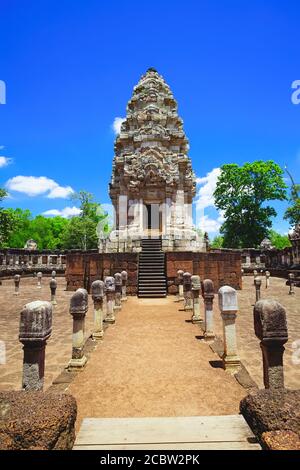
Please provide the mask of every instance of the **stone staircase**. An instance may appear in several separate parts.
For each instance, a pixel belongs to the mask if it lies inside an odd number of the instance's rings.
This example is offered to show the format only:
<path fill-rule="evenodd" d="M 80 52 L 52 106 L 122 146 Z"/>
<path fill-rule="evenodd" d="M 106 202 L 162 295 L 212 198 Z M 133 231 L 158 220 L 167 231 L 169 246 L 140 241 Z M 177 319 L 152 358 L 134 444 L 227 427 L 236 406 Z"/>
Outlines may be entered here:
<path fill-rule="evenodd" d="M 139 255 L 138 287 L 138 297 L 150 298 L 161 297 L 166 297 L 167 293 L 165 267 L 165 254 L 161 248 L 161 239 L 142 239 L 142 251 Z"/>

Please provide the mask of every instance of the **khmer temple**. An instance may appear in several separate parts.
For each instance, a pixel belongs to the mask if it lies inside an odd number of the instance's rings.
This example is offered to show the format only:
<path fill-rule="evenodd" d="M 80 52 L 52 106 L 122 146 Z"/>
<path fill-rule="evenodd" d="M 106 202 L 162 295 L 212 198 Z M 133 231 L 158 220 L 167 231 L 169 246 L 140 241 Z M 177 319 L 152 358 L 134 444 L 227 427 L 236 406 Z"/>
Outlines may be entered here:
<path fill-rule="evenodd" d="M 132 96 L 128 103 L 126 115 L 115 141 L 111 180 L 109 186 L 109 193 L 114 209 L 114 226 L 108 237 L 99 230 L 99 249 L 85 252 L 73 252 L 68 254 L 66 275 L 68 291 L 84 286 L 89 292 L 93 280 L 105 278 L 125 270 L 128 274 L 128 294 L 143 297 L 163 297 L 177 292 L 177 271 L 183 270 L 212 280 L 216 289 L 225 284 L 240 289 L 242 284 L 241 275 L 241 255 L 228 250 L 224 253 L 215 253 L 207 250 L 207 239 L 198 234 L 192 220 L 192 203 L 196 193 L 196 179 L 188 153 L 189 144 L 183 128 L 183 120 L 179 117 L 177 103 L 169 87 L 163 78 L 154 68 L 149 68 L 134 88 Z"/>
<path fill-rule="evenodd" d="M 100 240 L 100 252 L 122 252 L 141 251 L 143 238 L 153 239 L 160 238 L 163 251 L 176 251 L 180 250 L 205 251 L 206 246 L 202 238 L 198 236 L 192 221 L 192 203 L 196 190 L 196 180 L 188 154 L 189 144 L 183 128 L 183 120 L 179 117 L 177 103 L 169 87 L 161 75 L 153 68 L 149 68 L 134 88 L 132 98 L 128 101 L 126 118 L 122 124 L 120 133 L 116 138 L 111 181 L 109 187 L 109 194 L 115 210 L 115 227 L 108 240 Z"/>

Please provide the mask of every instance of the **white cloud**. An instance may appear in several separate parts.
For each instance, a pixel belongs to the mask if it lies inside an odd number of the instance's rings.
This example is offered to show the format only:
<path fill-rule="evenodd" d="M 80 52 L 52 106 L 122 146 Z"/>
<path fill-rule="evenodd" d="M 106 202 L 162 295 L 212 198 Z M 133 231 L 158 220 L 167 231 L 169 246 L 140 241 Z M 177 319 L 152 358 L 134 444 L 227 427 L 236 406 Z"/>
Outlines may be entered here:
<path fill-rule="evenodd" d="M 204 177 L 197 178 L 196 181 L 201 187 L 198 189 L 196 203 L 197 209 L 203 209 L 207 207 L 214 206 L 214 201 L 213 194 L 216 187 L 216 183 L 221 171 L 220 168 L 215 168 L 210 172 Z"/>
<path fill-rule="evenodd" d="M 12 159 L 4 156 L 0 156 L 0 168 L 2 168 L 9 165 L 11 162 L 12 164 Z M 0 149 L 2 149 L 1 147 Z"/>
<path fill-rule="evenodd" d="M 63 198 L 65 199 L 71 196 L 74 192 L 74 191 L 70 186 L 64 187 L 62 187 L 58 185 L 59 186 L 54 187 L 47 196 L 47 198 L 53 199 L 56 198 Z"/>
<path fill-rule="evenodd" d="M 216 219 L 204 214 L 205 209 L 212 207 L 214 207 L 214 199 L 213 194 L 216 188 L 216 183 L 221 171 L 220 168 L 215 168 L 206 174 L 206 176 L 197 178 L 196 181 L 199 186 L 198 187 L 196 199 L 196 207 L 197 227 L 204 231 L 210 233 L 214 233 L 218 232 L 221 226 L 224 221 L 224 217 L 222 211 L 217 211 Z"/>
<path fill-rule="evenodd" d="M 205 215 L 203 215 L 200 220 L 198 226 L 201 230 L 209 233 L 214 232 L 218 232 L 221 226 L 221 224 L 219 220 L 219 217 L 217 220 L 209 218 L 209 216 Z"/>
<path fill-rule="evenodd" d="M 69 218 L 80 215 L 81 211 L 80 209 L 74 206 L 72 207 L 65 207 L 64 209 L 60 210 L 54 209 L 43 212 L 42 215 L 47 216 L 60 216 L 65 218 Z"/>
<path fill-rule="evenodd" d="M 43 176 L 39 177 L 29 176 L 17 176 L 7 180 L 6 187 L 8 190 L 23 193 L 31 197 L 42 195 L 45 195 L 49 198 L 66 198 L 70 196 L 74 191 L 70 186 L 64 187 L 61 186 L 53 180 Z"/>
<path fill-rule="evenodd" d="M 112 123 L 112 128 L 115 134 L 118 135 L 120 134 L 122 122 L 123 123 L 126 119 L 127 118 L 117 117 L 114 120 L 113 125 Z"/>

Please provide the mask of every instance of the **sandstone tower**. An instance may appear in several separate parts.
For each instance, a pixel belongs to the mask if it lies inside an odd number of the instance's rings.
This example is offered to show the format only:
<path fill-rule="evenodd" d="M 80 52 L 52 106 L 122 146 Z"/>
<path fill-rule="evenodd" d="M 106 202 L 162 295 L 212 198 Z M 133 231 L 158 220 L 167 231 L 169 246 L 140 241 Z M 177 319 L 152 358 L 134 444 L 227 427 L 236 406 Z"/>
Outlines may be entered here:
<path fill-rule="evenodd" d="M 115 143 L 115 152 L 112 175 L 109 192 L 115 211 L 115 229 L 107 240 L 100 240 L 100 252 L 122 252 L 141 251 L 141 240 L 148 237 L 161 239 L 163 251 L 205 251 L 205 245 L 199 238 L 192 224 L 192 203 L 196 188 L 195 176 L 188 156 L 189 144 L 183 129 L 183 120 L 178 116 L 177 104 L 169 87 L 155 69 L 149 68 L 134 88 L 133 94 L 127 106 L 127 114 Z"/>

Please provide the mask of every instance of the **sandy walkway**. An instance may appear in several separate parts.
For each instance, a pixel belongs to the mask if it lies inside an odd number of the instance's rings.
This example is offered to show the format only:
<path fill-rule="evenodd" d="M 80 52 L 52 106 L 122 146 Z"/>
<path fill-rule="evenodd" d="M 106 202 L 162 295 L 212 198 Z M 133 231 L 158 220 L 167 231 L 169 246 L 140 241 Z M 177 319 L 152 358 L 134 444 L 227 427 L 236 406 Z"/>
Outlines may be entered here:
<path fill-rule="evenodd" d="M 93 353 L 84 371 L 79 374 L 67 390 L 76 397 L 78 405 L 77 429 L 83 417 L 112 417 L 221 415 L 238 413 L 240 401 L 247 392 L 228 374 L 219 367 L 219 358 L 210 350 L 209 346 L 197 338 L 201 332 L 198 326 L 188 322 L 191 314 L 178 310 L 183 306 L 174 302 L 174 297 L 163 299 L 139 299 L 131 297 L 118 315 L 116 324 L 106 331 L 104 340 Z"/>

